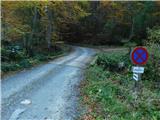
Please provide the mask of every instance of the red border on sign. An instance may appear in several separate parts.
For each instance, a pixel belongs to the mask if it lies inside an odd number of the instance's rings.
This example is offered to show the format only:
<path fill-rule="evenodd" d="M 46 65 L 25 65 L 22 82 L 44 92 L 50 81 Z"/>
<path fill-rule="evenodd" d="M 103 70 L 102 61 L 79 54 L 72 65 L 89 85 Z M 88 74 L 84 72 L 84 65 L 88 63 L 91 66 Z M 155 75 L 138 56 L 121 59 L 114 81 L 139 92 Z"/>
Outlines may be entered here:
<path fill-rule="evenodd" d="M 148 59 L 148 52 L 146 48 L 142 47 L 138 47 L 136 48 L 135 48 L 131 54 L 132 61 L 133 63 L 138 65 L 142 65 L 146 64 L 146 63 Z M 144 50 L 146 54 L 146 60 L 141 63 L 138 63 L 134 58 L 134 53 L 138 50 L 140 50 L 138 49 Z"/>

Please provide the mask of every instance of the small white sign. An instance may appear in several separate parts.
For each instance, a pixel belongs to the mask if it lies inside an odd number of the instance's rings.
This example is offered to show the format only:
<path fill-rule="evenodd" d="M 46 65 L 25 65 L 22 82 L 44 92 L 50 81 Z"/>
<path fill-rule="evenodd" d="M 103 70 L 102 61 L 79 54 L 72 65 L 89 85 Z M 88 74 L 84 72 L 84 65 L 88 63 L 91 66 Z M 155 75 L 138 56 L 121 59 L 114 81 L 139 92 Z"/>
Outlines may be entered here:
<path fill-rule="evenodd" d="M 139 80 L 139 77 L 137 73 L 134 73 L 133 75 L 133 79 L 137 81 Z"/>
<path fill-rule="evenodd" d="M 133 66 L 132 69 L 133 73 L 144 73 L 144 67 L 137 67 Z"/>

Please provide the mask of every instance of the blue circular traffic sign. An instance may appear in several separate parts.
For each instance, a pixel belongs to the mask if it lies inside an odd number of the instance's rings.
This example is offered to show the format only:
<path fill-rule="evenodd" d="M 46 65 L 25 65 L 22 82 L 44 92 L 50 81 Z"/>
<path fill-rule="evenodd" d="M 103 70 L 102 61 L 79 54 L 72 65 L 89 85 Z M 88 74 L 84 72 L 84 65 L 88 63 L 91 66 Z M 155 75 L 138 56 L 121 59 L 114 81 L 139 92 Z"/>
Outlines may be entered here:
<path fill-rule="evenodd" d="M 146 49 L 147 48 L 142 47 L 139 47 L 135 48 L 131 54 L 131 58 L 133 63 L 137 65 L 142 65 L 146 64 L 146 63 L 148 59 L 148 53 Z"/>

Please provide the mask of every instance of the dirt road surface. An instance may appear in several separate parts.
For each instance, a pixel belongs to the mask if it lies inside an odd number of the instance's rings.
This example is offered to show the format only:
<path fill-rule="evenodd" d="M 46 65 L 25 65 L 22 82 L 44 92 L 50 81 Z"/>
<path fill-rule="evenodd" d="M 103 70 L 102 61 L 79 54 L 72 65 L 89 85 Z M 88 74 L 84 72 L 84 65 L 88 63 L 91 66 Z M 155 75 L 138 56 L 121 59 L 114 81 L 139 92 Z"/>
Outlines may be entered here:
<path fill-rule="evenodd" d="M 68 55 L 49 62 L 43 65 L 40 65 L 36 67 L 6 77 L 2 79 L 1 85 L 2 95 L 2 107 L 1 105 L 2 110 L 1 114 L 2 116 L 2 120 L 59 120 L 73 120 L 77 117 L 78 113 L 78 90 L 77 86 L 78 86 L 80 81 L 83 77 L 84 70 L 94 54 L 95 54 L 95 50 L 89 48 L 79 47 L 73 47 L 74 50 Z"/>

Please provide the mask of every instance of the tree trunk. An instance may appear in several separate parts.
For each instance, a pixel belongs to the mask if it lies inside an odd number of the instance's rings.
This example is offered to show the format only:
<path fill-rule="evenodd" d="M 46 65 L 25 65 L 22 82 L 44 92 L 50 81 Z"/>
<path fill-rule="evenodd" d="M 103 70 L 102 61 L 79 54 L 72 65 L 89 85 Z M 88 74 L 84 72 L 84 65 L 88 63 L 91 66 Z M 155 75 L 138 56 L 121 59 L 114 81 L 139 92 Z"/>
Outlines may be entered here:
<path fill-rule="evenodd" d="M 47 47 L 49 51 L 51 47 L 51 43 L 52 29 L 52 22 L 51 11 L 48 6 L 46 6 L 47 10 L 46 11 L 48 19 L 47 33 L 46 33 Z"/>
<path fill-rule="evenodd" d="M 129 38 L 130 41 L 133 37 L 134 35 L 134 27 L 135 21 L 133 17 L 132 22 L 132 26 Z"/>
<path fill-rule="evenodd" d="M 36 25 L 38 12 L 36 5 L 34 8 L 34 13 L 32 27 L 32 31 L 31 31 L 28 43 L 27 47 L 28 45 L 27 53 L 28 51 L 29 56 L 32 56 L 33 54 L 33 47 L 32 43 L 33 39 L 33 35 L 35 32 Z"/>
<path fill-rule="evenodd" d="M 6 23 L 5 18 L 5 14 L 4 9 L 1 9 L 1 13 L 2 19 L 1 18 L 2 25 L 2 29 L 1 36 L 2 40 L 6 40 L 6 31 L 5 33 L 6 29 L 6 27 L 5 23 L 6 25 L 5 21 Z"/>

